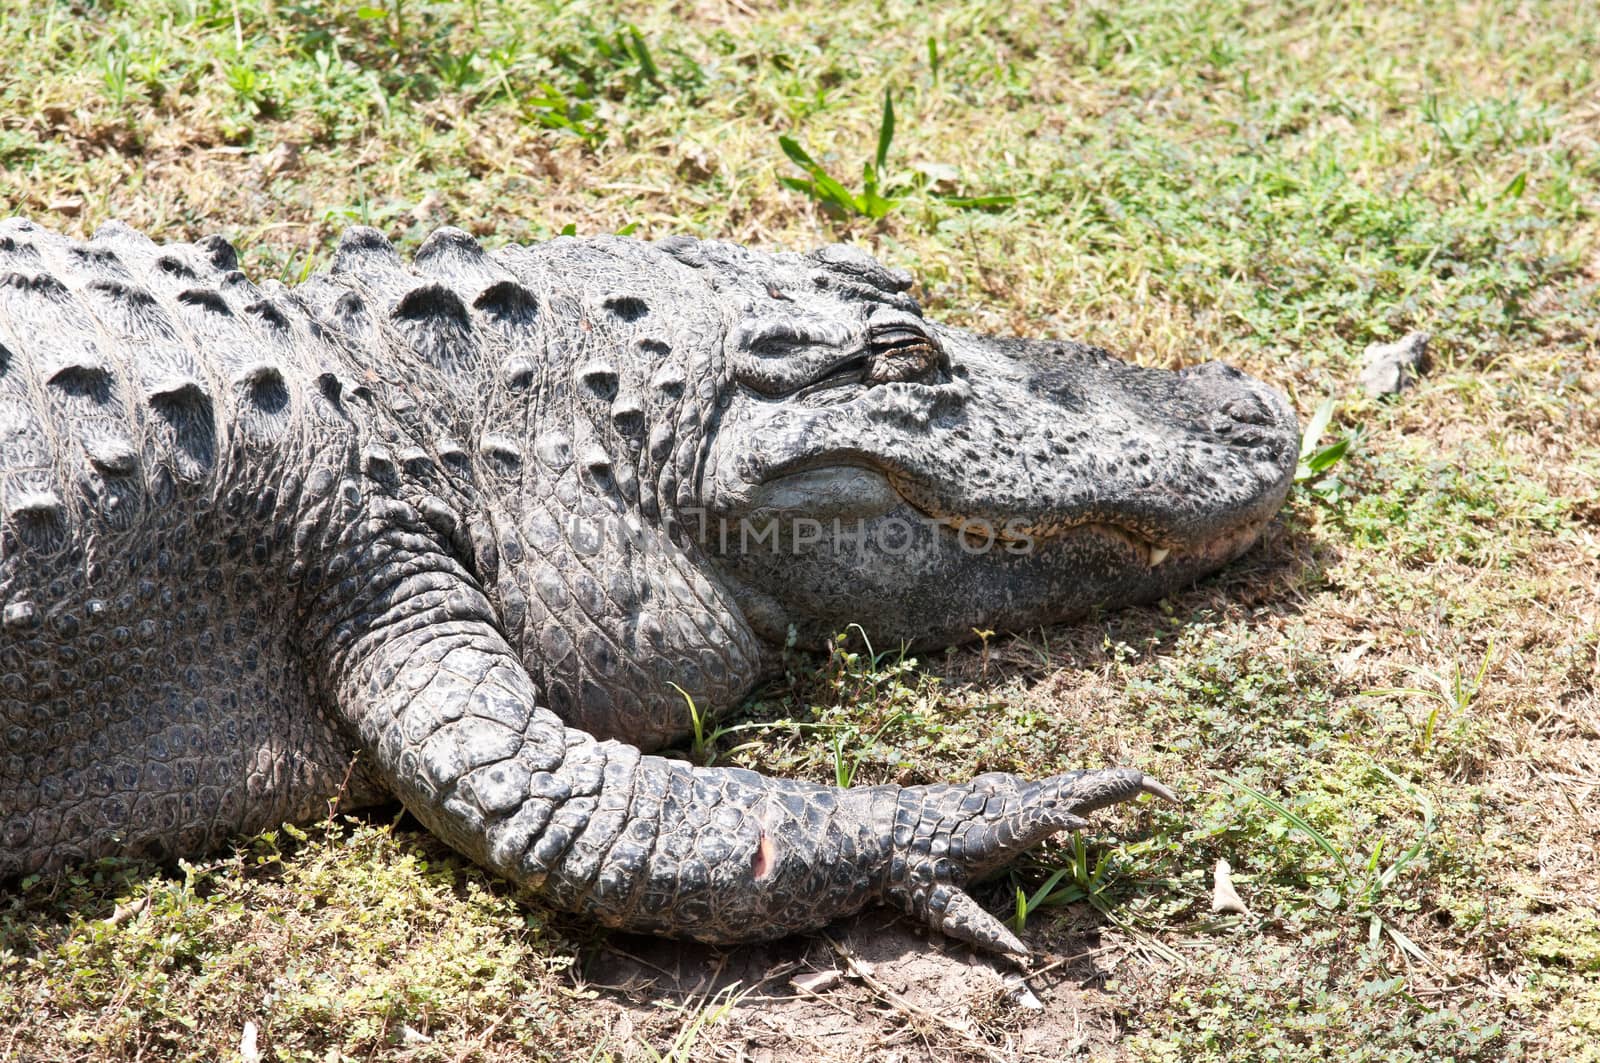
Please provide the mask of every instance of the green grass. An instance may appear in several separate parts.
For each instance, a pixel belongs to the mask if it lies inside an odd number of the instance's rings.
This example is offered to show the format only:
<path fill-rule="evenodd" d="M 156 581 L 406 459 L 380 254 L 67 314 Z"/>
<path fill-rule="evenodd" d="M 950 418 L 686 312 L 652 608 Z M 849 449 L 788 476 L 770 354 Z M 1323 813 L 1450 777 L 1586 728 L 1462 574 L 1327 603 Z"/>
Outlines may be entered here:
<path fill-rule="evenodd" d="M 445 222 L 497 242 L 596 232 L 689 233 L 792 248 L 846 238 L 915 273 L 931 313 L 970 328 L 1082 337 L 1159 366 L 1223 357 L 1291 393 L 1304 420 L 1330 398 L 1328 427 L 1267 543 L 1221 577 L 1162 603 L 908 662 L 896 649 L 843 641 L 827 659 L 799 659 L 735 721 L 703 721 L 695 758 L 854 785 L 1128 762 L 1186 792 L 1184 807 L 1104 813 L 1085 847 L 1062 842 L 989 887 L 984 901 L 1046 939 L 1121 948 L 1079 1002 L 1115 1032 L 1093 1052 L 1143 1059 L 1600 1059 L 1600 937 L 1591 796 L 1600 758 L 1600 358 L 1600 10 L 1587 0 L 1361 3 L 1144 0 L 1036 7 L 995 1 L 676 5 L 131 0 L 83 5 L 9 5 L 0 19 L 0 195 L 8 209 L 77 233 L 117 216 L 167 239 L 225 232 L 254 273 L 294 282 L 325 262 L 342 225 L 373 223 L 408 247 Z M 267 1059 L 680 1057 L 727 1046 L 756 1002 L 719 998 L 629 1034 L 574 974 L 597 931 L 523 904 L 407 824 L 337 821 L 180 874 L 140 865 L 89 869 L 0 896 L 0 1058 L 236 1058 L 248 1020 Z M 1434 369 L 1401 401 L 1368 401 L 1355 383 L 1362 347 L 1419 327 L 1434 333 Z M 1210 867 L 1226 857 L 1253 916 L 1213 916 L 1207 902 Z"/>
<path fill-rule="evenodd" d="M 571 965 L 571 946 L 538 910 L 514 903 L 506 887 L 456 859 L 424 833 L 341 820 L 305 832 L 292 828 L 258 839 L 230 858 L 152 878 L 150 869 L 110 863 L 43 882 L 33 881 L 7 902 L 0 933 L 0 1009 L 8 1018 L 0 1044 L 6 1058 L 107 1057 L 210 1059 L 236 1056 L 246 1021 L 258 1023 L 258 1041 L 281 1060 L 357 1057 L 402 1043 L 423 1059 L 420 1034 L 436 1045 L 473 1040 L 559 1055 L 572 1040 L 593 1034 L 580 1009 L 565 1007 L 560 975 Z M 103 907 L 108 897 L 132 898 L 114 912 Z"/>

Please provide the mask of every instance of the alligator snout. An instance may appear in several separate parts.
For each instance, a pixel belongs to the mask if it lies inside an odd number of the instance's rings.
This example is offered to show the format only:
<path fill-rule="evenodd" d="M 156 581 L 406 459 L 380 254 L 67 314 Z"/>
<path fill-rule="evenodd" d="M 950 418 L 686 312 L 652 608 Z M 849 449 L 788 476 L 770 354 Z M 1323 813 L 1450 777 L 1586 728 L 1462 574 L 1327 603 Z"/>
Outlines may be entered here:
<path fill-rule="evenodd" d="M 1234 421 L 1244 424 L 1265 427 L 1289 427 L 1297 429 L 1296 418 L 1277 393 L 1236 368 L 1221 362 L 1212 361 L 1180 369 L 1176 375 L 1201 396 L 1209 396 L 1215 403 L 1215 409 Z"/>

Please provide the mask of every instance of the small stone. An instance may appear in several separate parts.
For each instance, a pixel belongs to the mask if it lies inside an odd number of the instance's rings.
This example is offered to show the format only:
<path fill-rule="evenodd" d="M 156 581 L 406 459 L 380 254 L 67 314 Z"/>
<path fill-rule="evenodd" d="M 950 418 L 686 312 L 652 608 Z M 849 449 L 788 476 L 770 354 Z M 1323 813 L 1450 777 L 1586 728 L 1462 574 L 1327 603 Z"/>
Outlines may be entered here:
<path fill-rule="evenodd" d="M 837 969 L 826 970 L 809 972 L 792 978 L 791 983 L 796 989 L 808 993 L 820 993 L 833 988 L 841 982 L 843 976 Z"/>
<path fill-rule="evenodd" d="M 1032 989 L 1020 972 L 1012 971 L 1004 975 L 1004 982 L 1008 996 L 1015 1005 L 1023 1010 L 1036 1011 L 1045 1011 L 1045 1005 Z"/>
<path fill-rule="evenodd" d="M 1369 344 L 1364 353 L 1360 380 L 1367 394 L 1374 398 L 1397 394 L 1411 387 L 1427 368 L 1430 332 L 1411 332 L 1393 344 Z"/>
<path fill-rule="evenodd" d="M 679 146 L 676 170 L 679 176 L 691 182 L 702 183 L 715 176 L 720 167 L 717 159 L 705 146 L 693 141 L 684 141 Z"/>
<path fill-rule="evenodd" d="M 1219 859 L 1214 870 L 1214 885 L 1211 906 L 1213 912 L 1249 915 L 1248 909 L 1236 891 L 1231 880 L 1231 868 L 1227 860 Z"/>
<path fill-rule="evenodd" d="M 258 1042 L 258 1026 L 253 1020 L 247 1020 L 243 1025 L 238 1048 L 241 1059 L 246 1063 L 259 1063 L 262 1057 Z"/>
<path fill-rule="evenodd" d="M 290 141 L 280 141 L 273 149 L 258 161 L 263 176 L 268 178 L 293 171 L 299 168 L 300 160 L 300 149 L 298 144 Z"/>

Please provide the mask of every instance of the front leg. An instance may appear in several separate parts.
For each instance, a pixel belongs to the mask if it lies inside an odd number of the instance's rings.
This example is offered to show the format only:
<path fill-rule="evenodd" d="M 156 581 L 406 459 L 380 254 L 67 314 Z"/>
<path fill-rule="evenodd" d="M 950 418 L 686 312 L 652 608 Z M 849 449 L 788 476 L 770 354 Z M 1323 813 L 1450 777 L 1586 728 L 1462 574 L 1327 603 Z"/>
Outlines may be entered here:
<path fill-rule="evenodd" d="M 574 730 L 541 705 L 527 672 L 498 632 L 486 598 L 446 561 L 434 572 L 413 557 L 396 580 L 373 580 L 382 591 L 358 615 L 366 619 L 339 625 L 330 655 L 336 696 L 389 787 L 427 827 L 475 862 L 538 891 L 557 907 L 589 914 L 608 926 L 721 942 L 763 939 L 817 927 L 879 900 L 898 905 L 952 936 L 1017 956 L 1027 954 L 1020 942 L 962 891 L 962 883 L 1059 830 L 1080 826 L 1079 813 L 1159 788 L 1134 771 L 1075 773 L 1033 783 L 995 774 L 959 786 L 839 788 L 768 778 L 747 770 L 698 768 Z"/>

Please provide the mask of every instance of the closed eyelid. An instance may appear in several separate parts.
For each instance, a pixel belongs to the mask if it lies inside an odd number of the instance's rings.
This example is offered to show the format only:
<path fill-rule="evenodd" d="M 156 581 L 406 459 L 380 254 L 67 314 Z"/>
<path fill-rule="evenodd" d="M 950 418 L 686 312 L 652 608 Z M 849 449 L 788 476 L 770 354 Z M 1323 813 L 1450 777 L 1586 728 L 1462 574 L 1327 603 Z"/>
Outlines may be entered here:
<path fill-rule="evenodd" d="M 851 330 L 837 322 L 824 319 L 806 319 L 783 317 L 748 322 L 741 326 L 737 340 L 741 347 L 757 355 L 780 356 L 800 347 L 822 347 L 845 348 L 859 342 Z"/>

